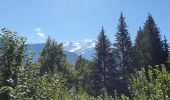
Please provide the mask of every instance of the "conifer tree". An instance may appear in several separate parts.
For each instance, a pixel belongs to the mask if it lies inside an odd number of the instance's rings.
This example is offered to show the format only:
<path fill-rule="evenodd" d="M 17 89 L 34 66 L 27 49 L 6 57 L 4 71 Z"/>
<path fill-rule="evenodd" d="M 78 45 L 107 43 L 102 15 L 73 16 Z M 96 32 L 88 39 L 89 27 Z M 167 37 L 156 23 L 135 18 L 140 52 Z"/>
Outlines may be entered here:
<path fill-rule="evenodd" d="M 137 36 L 135 40 L 135 49 L 136 59 L 137 57 L 136 62 L 137 62 L 136 66 L 137 68 L 135 69 L 140 70 L 141 70 L 141 64 L 144 63 L 142 59 L 141 61 L 142 57 L 140 56 L 142 52 L 141 51 L 143 50 L 140 50 L 142 46 L 140 45 L 142 45 L 140 40 L 143 39 L 144 35 L 142 31 L 143 31 L 141 27 L 139 27 L 139 30 L 137 32 Z"/>
<path fill-rule="evenodd" d="M 166 36 L 164 36 L 163 44 L 164 54 L 164 58 L 163 56 L 165 63 L 165 64 L 167 68 L 168 71 L 170 71 L 169 64 L 168 63 L 169 49 L 169 44 L 167 43 L 168 39 L 167 41 Z"/>
<path fill-rule="evenodd" d="M 95 94 L 93 95 L 97 96 L 103 92 L 103 88 L 109 88 L 111 87 L 107 87 L 112 83 L 108 82 L 111 77 L 112 77 L 114 76 L 110 75 L 109 71 L 113 71 L 114 66 L 112 65 L 114 65 L 114 61 L 112 61 L 113 59 L 111 57 L 111 44 L 109 40 L 105 34 L 103 27 L 101 31 L 99 34 L 95 49 L 96 51 L 96 55 L 95 53 L 93 61 L 94 63 L 93 77 L 94 81 L 93 79 L 94 84 L 94 88 Z"/>
<path fill-rule="evenodd" d="M 92 67 L 91 69 L 92 66 L 90 61 L 85 59 L 85 58 L 82 57 L 82 55 L 79 55 L 75 63 L 75 68 L 74 66 L 76 73 L 76 87 L 78 91 L 81 91 L 82 88 L 85 92 L 85 90 L 88 91 L 86 90 L 90 91 L 91 90 L 87 90 L 91 87 L 89 86 L 90 84 L 90 78 L 89 80 L 91 72 Z"/>
<path fill-rule="evenodd" d="M 119 81 L 122 81 L 122 85 L 121 87 L 123 91 L 121 92 L 127 93 L 128 91 L 128 81 L 130 73 L 132 69 L 131 68 L 132 60 L 131 55 L 132 45 L 129 33 L 128 34 L 127 26 L 125 20 L 125 18 L 121 12 L 121 14 L 119 19 L 119 23 L 117 29 L 118 30 L 115 36 L 116 38 L 116 43 L 114 44 L 116 57 L 116 62 L 118 66 L 118 68 L 120 72 L 120 77 L 122 77 L 122 80 Z"/>
<path fill-rule="evenodd" d="M 137 34 L 135 46 L 136 48 L 137 54 L 140 60 L 139 63 L 142 68 L 146 68 L 147 70 L 147 66 L 150 65 L 154 66 L 154 65 L 158 64 L 158 65 L 162 64 L 166 64 L 165 63 L 167 59 L 168 58 L 164 55 L 167 55 L 167 52 L 165 52 L 164 47 L 163 41 L 161 39 L 160 32 L 155 23 L 154 20 L 151 15 L 148 15 L 147 19 L 142 30 L 140 29 L 138 32 L 138 36 Z"/>

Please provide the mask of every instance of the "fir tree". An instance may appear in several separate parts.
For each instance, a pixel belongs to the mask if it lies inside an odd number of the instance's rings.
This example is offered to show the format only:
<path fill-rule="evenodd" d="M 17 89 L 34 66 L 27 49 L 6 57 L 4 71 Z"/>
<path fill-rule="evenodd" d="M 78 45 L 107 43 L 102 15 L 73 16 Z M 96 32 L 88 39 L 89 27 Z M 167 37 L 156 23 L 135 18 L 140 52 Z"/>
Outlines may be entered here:
<path fill-rule="evenodd" d="M 125 19 L 122 13 L 121 14 L 121 15 L 119 19 L 119 22 L 117 30 L 118 30 L 115 36 L 116 38 L 116 43 L 114 44 L 116 57 L 116 62 L 118 66 L 118 68 L 120 72 L 120 77 L 122 77 L 122 84 L 121 88 L 124 90 L 122 92 L 126 93 L 128 89 L 127 90 L 128 86 L 128 81 L 131 70 L 132 62 L 131 54 L 132 50 L 132 45 L 129 33 L 128 34 L 127 26 L 125 20 Z"/>
<path fill-rule="evenodd" d="M 112 84 L 108 82 L 108 79 L 111 79 L 109 78 L 113 76 L 108 74 L 110 74 L 109 71 L 112 71 L 114 63 L 114 60 L 113 62 L 110 53 L 111 55 L 111 44 L 109 40 L 105 34 L 103 27 L 101 31 L 99 34 L 95 49 L 96 51 L 96 53 L 93 60 L 94 62 L 93 79 L 94 77 L 94 86 L 95 96 L 97 96 L 103 91 L 100 91 L 104 88 L 110 88 L 108 84 Z"/>
<path fill-rule="evenodd" d="M 159 64 L 157 65 L 164 64 L 165 64 L 167 57 L 165 56 L 167 52 L 164 52 L 164 48 L 163 43 L 161 39 L 160 33 L 158 28 L 157 27 L 157 26 L 154 21 L 154 20 L 150 14 L 147 18 L 147 19 L 144 25 L 143 30 L 140 29 L 138 32 L 138 34 L 136 38 L 136 42 L 135 45 L 137 53 L 138 56 L 140 60 L 139 62 L 140 66 L 147 69 L 147 66 L 150 65 L 155 66 L 153 65 Z"/>
<path fill-rule="evenodd" d="M 167 43 L 168 39 L 167 41 L 166 36 L 164 36 L 163 44 L 164 54 L 164 58 L 163 56 L 165 63 L 165 64 L 167 68 L 168 71 L 170 71 L 169 64 L 168 63 L 169 49 L 169 44 Z"/>
<path fill-rule="evenodd" d="M 141 70 L 141 64 L 143 64 L 144 63 L 142 59 L 141 61 L 142 57 L 140 56 L 142 52 L 142 46 L 140 45 L 142 45 L 140 40 L 143 39 L 144 35 L 142 31 L 143 31 L 141 27 L 139 27 L 139 30 L 137 32 L 137 36 L 135 42 L 135 49 L 136 59 L 137 57 L 136 62 L 137 62 L 136 66 L 137 68 L 135 69 L 140 70 Z"/>

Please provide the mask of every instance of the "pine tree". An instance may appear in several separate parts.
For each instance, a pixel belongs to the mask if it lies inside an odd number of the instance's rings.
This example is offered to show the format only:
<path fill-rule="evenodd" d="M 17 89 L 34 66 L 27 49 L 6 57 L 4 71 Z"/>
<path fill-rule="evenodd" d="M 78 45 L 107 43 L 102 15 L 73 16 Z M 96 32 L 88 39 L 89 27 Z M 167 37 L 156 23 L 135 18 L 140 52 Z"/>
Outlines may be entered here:
<path fill-rule="evenodd" d="M 136 38 L 136 42 L 135 45 L 138 57 L 139 57 L 140 61 L 139 63 L 142 68 L 146 68 L 147 70 L 147 66 L 150 65 L 155 66 L 156 64 L 160 65 L 161 64 L 165 64 L 166 60 L 164 60 L 168 58 L 165 57 L 166 53 L 164 52 L 163 43 L 164 42 L 162 42 L 159 30 L 157 27 L 157 26 L 154 21 L 154 20 L 151 15 L 148 15 L 147 19 L 144 25 L 143 30 L 140 29 L 138 32 L 138 34 Z"/>
<path fill-rule="evenodd" d="M 107 90 L 107 92 L 109 96 L 113 96 L 115 92 L 116 88 L 116 82 L 115 82 L 117 79 L 116 73 L 117 71 L 116 66 L 115 62 L 116 64 L 115 59 L 115 55 L 113 51 L 112 50 L 108 53 L 108 57 L 107 60 L 108 60 L 106 64 L 107 67 L 106 72 L 106 86 L 105 86 Z"/>
<path fill-rule="evenodd" d="M 126 93 L 128 89 L 128 81 L 131 70 L 132 59 L 131 56 L 132 45 L 129 33 L 128 34 L 127 26 L 125 20 L 125 19 L 122 13 L 121 14 L 121 15 L 119 19 L 119 22 L 117 30 L 118 30 L 115 36 L 116 38 L 116 43 L 114 44 L 116 57 L 117 58 L 116 62 L 118 66 L 118 68 L 120 72 L 120 77 L 122 77 L 122 84 L 121 88 L 124 90 L 122 92 Z"/>
<path fill-rule="evenodd" d="M 95 94 L 93 95 L 97 96 L 103 92 L 101 90 L 104 88 L 110 88 L 108 84 L 112 84 L 108 82 L 108 79 L 110 79 L 111 75 L 109 77 L 109 71 L 112 71 L 114 63 L 114 61 L 112 61 L 112 59 L 110 55 L 111 53 L 111 44 L 109 40 L 105 34 L 103 27 L 101 31 L 99 34 L 95 49 L 96 50 L 96 54 L 95 54 L 93 59 L 94 65 L 93 75 L 94 81 L 93 79 L 94 85 L 94 90 Z"/>
<path fill-rule="evenodd" d="M 163 45 L 164 52 L 164 56 L 165 66 L 166 66 L 168 71 L 170 71 L 169 64 L 168 63 L 169 49 L 169 44 L 167 43 L 168 39 L 167 41 L 166 36 L 164 36 Z"/>
<path fill-rule="evenodd" d="M 137 58 L 135 62 L 137 62 L 136 66 L 137 68 L 135 69 L 139 70 L 143 69 L 141 68 L 141 64 L 143 64 L 144 63 L 142 59 L 141 61 L 142 57 L 140 56 L 142 52 L 142 50 L 139 50 L 143 47 L 140 45 L 142 45 L 140 40 L 142 40 L 144 36 L 143 31 L 141 27 L 139 27 L 139 30 L 137 32 L 137 36 L 135 40 L 135 50 L 136 58 Z"/>

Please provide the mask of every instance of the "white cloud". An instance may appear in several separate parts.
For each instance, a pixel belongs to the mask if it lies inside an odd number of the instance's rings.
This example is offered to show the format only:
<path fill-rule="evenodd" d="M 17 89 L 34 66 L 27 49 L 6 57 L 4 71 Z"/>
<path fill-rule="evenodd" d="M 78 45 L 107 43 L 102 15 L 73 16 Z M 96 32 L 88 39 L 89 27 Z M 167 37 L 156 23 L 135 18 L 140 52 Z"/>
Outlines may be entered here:
<path fill-rule="evenodd" d="M 35 31 L 37 32 L 41 32 L 41 29 L 40 28 L 36 28 Z"/>
<path fill-rule="evenodd" d="M 38 36 L 45 38 L 45 37 L 44 33 L 40 33 L 42 32 L 36 34 L 40 35 Z"/>
<path fill-rule="evenodd" d="M 45 36 L 41 29 L 39 28 L 35 28 L 36 33 L 39 37 L 44 38 L 45 38 Z"/>

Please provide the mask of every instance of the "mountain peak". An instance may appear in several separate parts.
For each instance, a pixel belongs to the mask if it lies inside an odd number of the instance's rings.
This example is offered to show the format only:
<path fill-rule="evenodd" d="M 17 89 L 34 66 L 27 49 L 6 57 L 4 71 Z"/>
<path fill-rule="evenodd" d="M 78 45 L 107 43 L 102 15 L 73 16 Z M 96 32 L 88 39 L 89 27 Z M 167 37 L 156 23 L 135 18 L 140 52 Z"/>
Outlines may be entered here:
<path fill-rule="evenodd" d="M 93 58 L 92 57 L 93 54 L 94 56 L 95 51 L 94 49 L 96 41 L 91 39 L 85 39 L 85 40 L 77 42 L 63 42 L 63 46 L 65 51 L 67 55 L 67 57 L 72 64 L 74 61 L 77 57 L 77 56 L 81 54 L 84 58 L 89 59 Z M 28 46 L 28 50 L 36 52 L 36 54 L 34 56 L 34 60 L 37 60 L 39 56 L 39 54 L 44 46 L 46 44 L 42 43 L 38 43 L 34 44 L 29 44 Z"/>
<path fill-rule="evenodd" d="M 64 49 L 70 52 L 73 52 L 79 55 L 80 55 L 80 54 L 86 58 L 91 58 L 91 54 L 95 53 L 94 52 L 95 42 L 97 41 L 90 39 L 85 39 L 85 40 L 77 42 L 65 42 L 63 43 Z"/>

